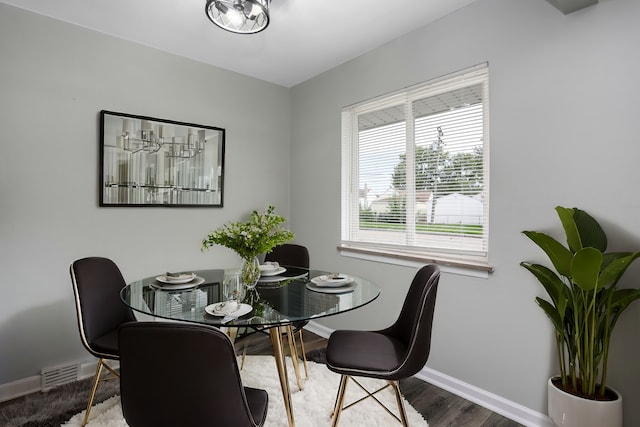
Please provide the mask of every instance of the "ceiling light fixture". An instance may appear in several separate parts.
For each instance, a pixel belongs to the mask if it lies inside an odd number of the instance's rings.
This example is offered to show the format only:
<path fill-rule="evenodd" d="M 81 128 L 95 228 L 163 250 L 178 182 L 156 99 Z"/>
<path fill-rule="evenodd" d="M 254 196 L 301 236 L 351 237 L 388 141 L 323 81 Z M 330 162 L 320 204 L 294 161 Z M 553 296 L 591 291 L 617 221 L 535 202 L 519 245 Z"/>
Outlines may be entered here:
<path fill-rule="evenodd" d="M 234 33 L 247 34 L 257 33 L 263 30 L 268 26 L 270 21 L 269 14 L 269 6 L 270 0 L 207 0 L 205 8 L 205 12 L 208 18 L 216 25 L 223 29 Z"/>

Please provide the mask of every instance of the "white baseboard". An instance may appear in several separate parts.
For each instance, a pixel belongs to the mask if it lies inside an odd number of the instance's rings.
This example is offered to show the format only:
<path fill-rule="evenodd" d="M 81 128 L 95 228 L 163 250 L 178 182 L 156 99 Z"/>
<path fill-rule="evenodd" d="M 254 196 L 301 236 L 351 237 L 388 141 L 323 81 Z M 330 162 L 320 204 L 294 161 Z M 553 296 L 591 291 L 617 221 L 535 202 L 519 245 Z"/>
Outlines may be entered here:
<path fill-rule="evenodd" d="M 503 398 L 499 396 L 429 368 L 425 367 L 415 377 L 441 388 L 521 424 L 528 427 L 553 427 L 553 424 L 547 415 L 537 412 L 517 403 Z M 327 339 L 333 330 L 317 323 L 311 320 L 305 327 L 305 329 Z"/>
<path fill-rule="evenodd" d="M 532 410 L 524 406 L 454 378 L 441 373 L 430 368 L 424 367 L 415 377 L 441 388 L 501 415 L 525 426 L 530 427 L 555 427 L 547 415 Z"/>
<path fill-rule="evenodd" d="M 41 380 L 41 376 L 33 376 L 22 379 L 0 385 L 0 402 L 4 402 L 12 399 L 26 395 L 40 390 Z"/>
<path fill-rule="evenodd" d="M 0 384 L 0 402 L 4 402 L 9 400 L 29 394 L 42 391 L 41 390 L 42 379 L 40 375 L 37 375 L 21 379 L 5 384 Z M 80 368 L 77 380 L 81 380 L 87 378 L 92 377 L 95 373 L 97 365 L 97 358 L 96 360 L 85 362 L 80 364 Z M 108 361 L 110 367 L 114 369 L 119 369 L 119 361 Z"/>
<path fill-rule="evenodd" d="M 310 321 L 307 325 L 304 326 L 304 329 L 308 330 L 313 333 L 317 335 L 326 339 L 328 338 L 333 331 L 334 330 L 325 326 L 321 325 L 314 321 Z"/>

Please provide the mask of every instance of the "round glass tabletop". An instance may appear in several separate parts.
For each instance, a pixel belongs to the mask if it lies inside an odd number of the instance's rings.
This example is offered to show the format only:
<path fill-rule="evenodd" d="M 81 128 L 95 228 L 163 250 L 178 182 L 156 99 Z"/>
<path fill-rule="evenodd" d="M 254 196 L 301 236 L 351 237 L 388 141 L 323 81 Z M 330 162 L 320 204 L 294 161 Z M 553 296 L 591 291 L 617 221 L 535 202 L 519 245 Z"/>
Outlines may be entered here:
<path fill-rule="evenodd" d="M 264 276 L 253 290 L 247 289 L 241 305 L 233 312 L 224 315 L 225 310 L 215 311 L 217 304 L 224 301 L 222 284 L 225 270 L 221 269 L 194 271 L 196 277 L 191 282 L 174 284 L 166 283 L 163 276 L 152 276 L 130 283 L 121 290 L 121 300 L 135 311 L 156 317 L 177 320 L 208 324 L 216 326 L 245 327 L 276 326 L 330 316 L 356 309 L 373 301 L 380 295 L 380 289 L 374 283 L 355 276 L 347 275 L 344 281 L 340 280 L 323 281 L 329 273 L 320 271 L 284 266 L 287 270 L 276 276 Z"/>

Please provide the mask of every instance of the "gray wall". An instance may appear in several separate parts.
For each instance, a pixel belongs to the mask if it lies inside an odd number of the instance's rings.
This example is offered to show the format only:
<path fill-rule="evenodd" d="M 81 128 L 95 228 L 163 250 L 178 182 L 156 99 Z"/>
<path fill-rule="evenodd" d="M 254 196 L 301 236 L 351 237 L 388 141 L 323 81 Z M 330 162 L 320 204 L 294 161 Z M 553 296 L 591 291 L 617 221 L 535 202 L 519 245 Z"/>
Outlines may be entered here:
<path fill-rule="evenodd" d="M 559 237 L 562 229 L 553 209 L 557 205 L 582 207 L 599 219 L 610 236 L 610 249 L 640 249 L 640 236 L 637 162 L 640 157 L 637 125 L 640 57 L 638 53 L 640 3 L 636 0 L 603 0 L 597 5 L 566 16 L 545 1 L 517 0 L 483 0 L 297 86 L 292 89 L 292 218 L 299 239 L 310 246 L 313 267 L 339 269 L 368 277 L 383 286 L 382 297 L 363 310 L 322 320 L 327 327 L 379 328 L 393 319 L 415 269 L 341 257 L 336 248 L 340 238 L 340 107 L 488 61 L 490 77 L 490 261 L 496 270 L 486 279 L 443 273 L 438 296 L 431 356 L 426 366 L 546 414 L 546 379 L 557 371 L 550 324 L 533 299 L 545 292 L 519 264 L 521 260 L 546 261 L 543 255 L 519 233 L 524 229 L 545 230 Z M 623 315 L 613 336 L 609 382 L 624 395 L 625 426 L 640 426 L 640 345 L 635 326 L 640 320 L 640 303 Z M 630 268 L 622 286 L 638 286 L 640 264 Z"/>
<path fill-rule="evenodd" d="M 125 277 L 132 280 L 165 271 L 239 265 L 241 259 L 222 246 L 201 254 L 201 240 L 218 225 L 248 215 L 252 209 L 263 209 L 271 202 L 282 215 L 289 216 L 290 89 L 284 88 L 35 15 L 0 3 L 0 289 L 0 384 L 39 374 L 41 368 L 89 358 L 80 343 L 68 267 L 75 258 L 96 255 L 110 257 L 119 265 Z M 227 131 L 224 208 L 98 208 L 98 137 L 99 113 L 102 109 L 222 127 Z"/>

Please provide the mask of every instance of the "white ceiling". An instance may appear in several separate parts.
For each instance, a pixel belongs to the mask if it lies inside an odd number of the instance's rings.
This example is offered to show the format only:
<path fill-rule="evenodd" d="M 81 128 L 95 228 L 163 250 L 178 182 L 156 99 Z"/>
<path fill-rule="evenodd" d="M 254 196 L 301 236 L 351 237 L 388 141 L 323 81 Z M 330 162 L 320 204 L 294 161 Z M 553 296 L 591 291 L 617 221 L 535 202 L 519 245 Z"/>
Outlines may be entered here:
<path fill-rule="evenodd" d="M 158 49 L 288 87 L 295 85 L 478 0 L 272 0 L 270 26 L 262 32 L 252 35 L 233 34 L 218 28 L 208 20 L 204 12 L 206 0 L 0 0 L 4 3 Z"/>

